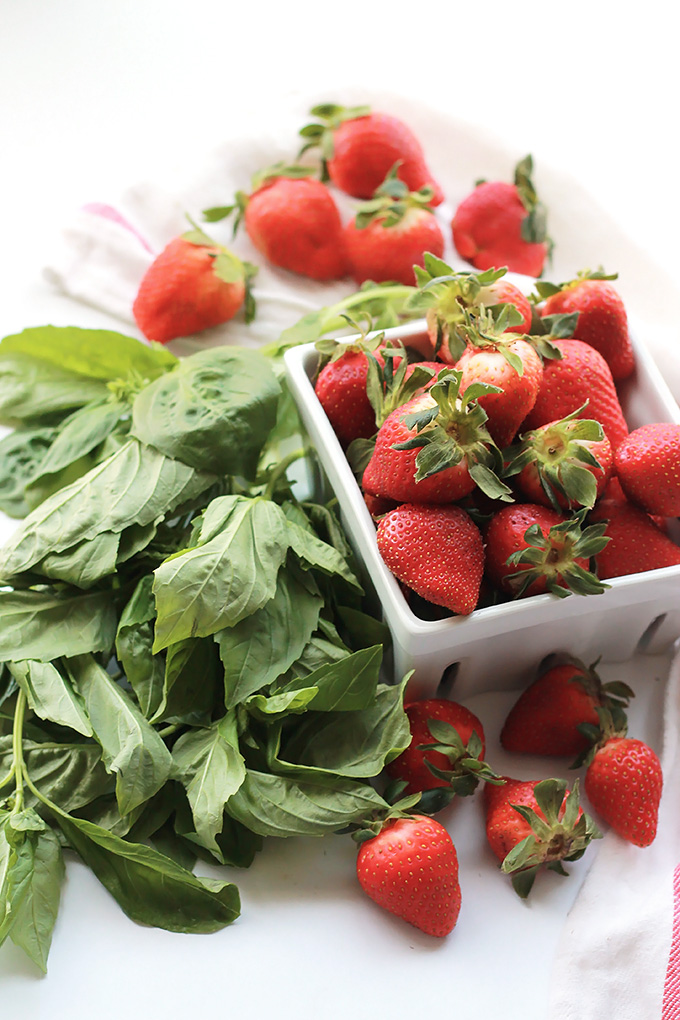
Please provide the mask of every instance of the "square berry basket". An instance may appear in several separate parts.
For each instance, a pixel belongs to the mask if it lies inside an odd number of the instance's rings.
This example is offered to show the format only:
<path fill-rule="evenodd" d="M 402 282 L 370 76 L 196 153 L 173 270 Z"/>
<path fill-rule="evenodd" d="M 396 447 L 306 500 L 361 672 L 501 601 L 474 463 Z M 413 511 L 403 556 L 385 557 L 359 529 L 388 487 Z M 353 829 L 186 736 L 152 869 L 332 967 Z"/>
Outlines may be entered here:
<path fill-rule="evenodd" d="M 680 565 L 612 579 L 610 588 L 598 595 L 557 597 L 549 593 L 476 610 L 472 614 L 433 621 L 422 619 L 411 610 L 397 582 L 384 563 L 376 546 L 376 528 L 343 450 L 314 391 L 313 382 L 320 357 L 313 343 L 289 349 L 285 355 L 287 379 L 302 419 L 317 452 L 325 477 L 318 479 L 317 498 L 336 497 L 342 522 L 362 569 L 362 581 L 375 601 L 374 608 L 388 626 L 392 639 L 392 650 L 388 662 L 389 679 L 399 681 L 409 669 L 415 671 L 409 683 L 409 698 L 433 697 L 441 685 L 461 699 L 485 691 L 511 689 L 523 683 L 545 656 L 555 652 L 568 652 L 590 662 L 600 657 L 606 662 L 625 661 L 637 652 L 661 653 L 680 636 Z M 643 331 L 638 326 L 632 337 L 637 363 L 635 373 L 618 392 L 630 430 L 651 422 L 680 422 L 680 409 L 640 337 Z M 385 337 L 415 345 L 426 331 L 423 320 L 385 331 Z M 680 541 L 680 530 L 672 536 Z"/>

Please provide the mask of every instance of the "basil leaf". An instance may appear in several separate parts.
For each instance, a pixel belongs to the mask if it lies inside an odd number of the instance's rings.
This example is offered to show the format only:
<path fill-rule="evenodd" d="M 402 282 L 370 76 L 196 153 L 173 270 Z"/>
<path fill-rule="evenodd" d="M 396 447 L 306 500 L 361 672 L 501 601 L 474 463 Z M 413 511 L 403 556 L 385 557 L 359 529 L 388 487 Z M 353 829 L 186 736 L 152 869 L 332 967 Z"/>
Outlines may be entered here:
<path fill-rule="evenodd" d="M 70 372 L 53 364 L 38 361 L 23 352 L 11 352 L 5 348 L 6 340 L 0 342 L 0 423 L 11 425 L 18 423 L 42 423 L 45 419 L 65 414 L 107 395 L 105 383 L 96 379 L 87 380 L 73 376 Z"/>
<path fill-rule="evenodd" d="M 14 815 L 6 815 L 0 828 L 0 946 L 4 943 L 12 927 L 15 913 L 19 908 L 29 886 L 34 867 L 34 859 L 37 831 L 13 827 Z"/>
<path fill-rule="evenodd" d="M 55 817 L 69 843 L 114 897 L 128 917 L 137 922 L 176 932 L 193 933 L 206 933 L 219 930 L 236 919 L 241 911 L 238 889 L 231 883 L 198 877 L 151 847 L 128 842 L 85 820 L 74 818 L 61 812 Z"/>
<path fill-rule="evenodd" d="M 25 952 L 29 957 L 44 973 L 47 969 L 47 961 L 59 907 L 61 888 L 65 872 L 61 848 L 57 836 L 49 829 L 37 833 L 33 853 L 33 866 L 22 900 L 14 914 L 14 919 L 9 934 L 12 941 Z"/>
<path fill-rule="evenodd" d="M 340 829 L 352 822 L 367 817 L 378 807 L 385 808 L 385 802 L 370 785 L 338 777 L 308 778 L 300 779 L 248 770 L 244 782 L 234 796 L 228 801 L 226 809 L 231 816 L 254 832 L 264 836 L 283 837 L 309 835 L 320 836 Z"/>
<path fill-rule="evenodd" d="M 211 475 L 198 473 L 177 461 L 172 461 L 150 448 L 130 440 L 114 454 L 70 485 L 51 496 L 27 517 L 0 551 L 0 577 L 7 579 L 28 569 L 52 554 L 66 551 L 105 532 L 119 533 L 133 524 L 148 525 L 205 489 L 215 481 Z"/>
<path fill-rule="evenodd" d="M 289 668 L 300 655 L 317 626 L 323 599 L 318 592 L 310 591 L 293 569 L 287 569 L 284 564 L 279 571 L 276 590 L 272 598 L 261 608 L 232 627 L 222 630 L 215 634 L 224 668 L 225 704 L 227 708 L 233 707 L 272 682 Z"/>
<path fill-rule="evenodd" d="M 176 742 L 173 751 L 173 758 L 179 770 L 179 776 L 186 790 L 192 812 L 196 833 L 202 844 L 221 860 L 221 853 L 215 838 L 222 828 L 225 803 L 239 788 L 245 777 L 245 767 L 243 759 L 239 752 L 235 718 L 231 713 L 218 722 L 203 730 L 194 730 L 182 735 Z"/>
<path fill-rule="evenodd" d="M 86 736 L 92 736 L 92 729 L 83 705 L 67 678 L 63 676 L 53 663 L 27 660 L 8 663 L 11 672 L 26 695 L 30 707 L 40 718 L 49 720 L 70 728 Z"/>
<path fill-rule="evenodd" d="M 281 690 L 284 693 L 316 686 L 318 692 L 313 705 L 314 711 L 331 712 L 352 712 L 372 706 L 376 700 L 376 694 L 382 658 L 382 645 L 377 645 L 345 656 L 342 660 L 324 664 L 310 673 L 287 683 Z"/>
<path fill-rule="evenodd" d="M 187 639 L 170 646 L 167 651 L 161 703 L 151 720 L 154 724 L 160 721 L 179 722 L 194 725 L 208 724 L 212 717 L 218 689 L 221 685 L 221 674 L 219 658 L 213 641 L 202 639 Z"/>
<path fill-rule="evenodd" d="M 282 716 L 301 713 L 307 710 L 307 706 L 314 701 L 318 693 L 318 687 L 311 686 L 268 696 L 261 694 L 253 694 L 245 703 L 248 712 L 256 717 L 268 719 L 277 716 Z"/>
<path fill-rule="evenodd" d="M 102 748 L 102 757 L 107 771 L 116 773 L 116 793 L 121 814 L 126 814 L 153 796 L 169 778 L 172 767 L 171 755 L 160 736 L 145 719 L 138 708 L 124 691 L 91 656 L 79 656 L 68 661 L 68 668 L 77 689 L 84 700 L 94 733 Z"/>
<path fill-rule="evenodd" d="M 88 379 L 107 381 L 127 378 L 132 371 L 145 379 L 154 379 L 176 365 L 178 359 L 160 344 L 147 344 L 135 338 L 110 330 L 88 329 L 70 326 L 63 327 L 50 325 L 28 328 L 20 333 L 5 337 L 0 345 L 0 362 L 7 355 L 17 353 L 30 356 L 33 361 L 42 363 L 53 370 L 61 369 L 77 377 L 78 385 L 85 386 Z"/>
<path fill-rule="evenodd" d="M 23 739 L 23 754 L 27 770 L 33 782 L 43 794 L 65 811 L 75 811 L 113 790 L 114 781 L 101 762 L 101 747 L 94 743 L 40 743 Z M 13 763 L 12 736 L 0 737 L 0 782 L 8 775 Z M 36 801 L 27 789 L 25 795 L 27 804 L 35 807 Z"/>
<path fill-rule="evenodd" d="M 41 562 L 34 565 L 34 571 L 52 580 L 58 580 L 85 590 L 91 588 L 98 580 L 115 572 L 119 553 L 120 535 L 106 530 L 88 541 L 77 543 L 74 547 L 47 555 Z"/>
<path fill-rule="evenodd" d="M 73 656 L 88 652 L 107 652 L 112 648 L 116 626 L 116 614 L 109 592 L 79 594 L 59 593 L 46 588 L 21 591 L 0 591 L 0 617 L 3 623 L 0 633 L 0 661 L 14 661 L 32 659 L 46 662 L 64 656 Z"/>
<path fill-rule="evenodd" d="M 280 388 L 267 359 L 257 352 L 233 347 L 217 347 L 184 358 L 174 370 L 142 390 L 134 400 L 132 432 L 138 439 L 153 446 L 169 457 L 178 459 L 198 470 L 254 478 L 261 449 L 275 423 Z"/>
<path fill-rule="evenodd" d="M 275 594 L 278 571 L 285 557 L 288 543 L 288 532 L 284 516 L 277 505 L 267 500 L 236 495 L 213 500 L 205 514 L 198 544 L 167 559 L 155 572 L 154 591 L 158 613 L 154 652 L 186 638 L 208 636 L 237 623 L 265 605 Z"/>
<path fill-rule="evenodd" d="M 160 706 L 164 694 L 165 662 L 163 658 L 152 654 L 154 632 L 155 608 L 152 591 L 153 576 L 149 574 L 141 579 L 121 615 L 116 636 L 116 653 L 123 671 L 135 694 L 145 718 L 151 718 Z"/>
<path fill-rule="evenodd" d="M 25 496 L 25 487 L 37 473 L 39 466 L 55 435 L 55 430 L 51 428 L 17 429 L 0 439 L 0 510 L 14 518 L 23 518 L 28 513 L 30 508 Z"/>
<path fill-rule="evenodd" d="M 312 532 L 287 519 L 288 537 L 290 547 L 303 564 L 317 569 L 328 575 L 337 575 L 343 578 L 349 584 L 362 592 L 361 585 L 354 574 L 350 569 L 345 559 L 336 549 L 319 538 Z"/>

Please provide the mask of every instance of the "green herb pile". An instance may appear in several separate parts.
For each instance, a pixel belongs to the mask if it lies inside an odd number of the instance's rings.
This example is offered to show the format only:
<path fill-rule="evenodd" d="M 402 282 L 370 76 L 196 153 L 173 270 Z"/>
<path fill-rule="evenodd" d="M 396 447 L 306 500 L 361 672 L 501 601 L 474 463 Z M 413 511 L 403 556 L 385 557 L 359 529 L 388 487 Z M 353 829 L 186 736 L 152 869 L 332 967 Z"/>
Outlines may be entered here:
<path fill-rule="evenodd" d="M 258 352 L 230 347 L 212 348 L 179 360 L 165 349 L 108 331 L 43 326 L 6 338 L 0 344 L 0 421 L 14 428 L 0 443 L 0 508 L 21 521 L 0 556 L 0 944 L 9 936 L 44 971 L 59 903 L 65 846 L 78 853 L 129 916 L 139 922 L 181 932 L 210 932 L 236 919 L 240 909 L 238 890 L 231 882 L 200 877 L 193 871 L 197 858 L 234 867 L 250 866 L 265 836 L 321 835 L 337 831 L 387 806 L 371 782 L 410 739 L 402 704 L 403 688 L 380 683 L 384 628 L 368 614 L 345 537 L 330 507 L 297 498 L 285 472 L 299 454 L 300 426 L 274 362 Z"/>

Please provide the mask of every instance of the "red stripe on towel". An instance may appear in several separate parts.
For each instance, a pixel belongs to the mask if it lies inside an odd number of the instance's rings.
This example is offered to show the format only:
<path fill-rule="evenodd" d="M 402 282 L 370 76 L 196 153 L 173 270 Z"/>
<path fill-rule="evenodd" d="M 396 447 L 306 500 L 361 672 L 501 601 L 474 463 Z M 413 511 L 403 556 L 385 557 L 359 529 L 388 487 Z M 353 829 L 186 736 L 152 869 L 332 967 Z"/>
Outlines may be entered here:
<path fill-rule="evenodd" d="M 661 1020 L 679 1020 L 680 1016 L 680 864 L 674 871 L 673 885 L 674 897 L 674 910 L 672 940 L 664 988 L 662 1015 Z"/>

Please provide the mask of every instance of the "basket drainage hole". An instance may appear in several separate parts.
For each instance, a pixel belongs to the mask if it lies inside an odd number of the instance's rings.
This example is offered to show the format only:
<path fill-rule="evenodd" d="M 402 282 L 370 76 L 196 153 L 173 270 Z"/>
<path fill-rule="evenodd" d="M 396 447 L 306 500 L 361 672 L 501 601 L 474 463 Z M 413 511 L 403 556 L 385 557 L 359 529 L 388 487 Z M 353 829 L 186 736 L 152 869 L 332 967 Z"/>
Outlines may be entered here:
<path fill-rule="evenodd" d="M 637 646 L 637 651 L 644 652 L 649 646 L 665 619 L 667 614 L 663 613 L 656 617 L 648 626 L 645 630 L 640 639 Z"/>
<path fill-rule="evenodd" d="M 460 662 L 455 662 L 446 667 L 441 678 L 435 694 L 436 698 L 448 698 L 450 694 L 460 667 Z"/>

